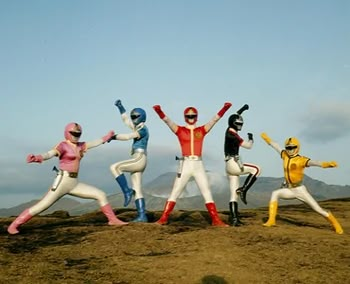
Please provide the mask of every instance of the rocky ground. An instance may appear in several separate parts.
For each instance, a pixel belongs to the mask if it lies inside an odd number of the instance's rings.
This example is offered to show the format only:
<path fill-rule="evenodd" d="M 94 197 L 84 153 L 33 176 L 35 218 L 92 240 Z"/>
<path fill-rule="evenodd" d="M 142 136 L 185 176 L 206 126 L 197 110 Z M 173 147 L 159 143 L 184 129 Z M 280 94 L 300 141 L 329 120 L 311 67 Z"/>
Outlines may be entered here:
<path fill-rule="evenodd" d="M 103 215 L 99 211 L 76 217 L 60 212 L 49 215 L 35 217 L 21 228 L 21 233 L 17 235 L 7 235 L 6 228 L 14 218 L 0 218 L 0 283 L 37 283 L 103 284 L 174 283 L 188 284 L 197 283 L 215 284 L 232 283 L 318 283 L 350 283 L 350 198 L 320 202 L 321 207 L 332 211 L 342 225 L 345 231 L 343 235 L 337 235 L 326 220 L 304 205 L 291 205 L 280 207 L 276 227 L 268 228 L 262 226 L 267 216 L 267 208 L 251 209 L 242 210 L 242 220 L 245 226 L 224 228 L 212 227 L 206 211 L 174 211 L 171 216 L 169 225 L 161 226 L 152 223 L 160 217 L 161 211 L 148 211 L 150 224 L 133 223 L 121 227 L 107 226 Z M 129 221 L 136 215 L 133 209 L 117 209 L 116 212 L 121 220 Z M 221 211 L 220 215 L 225 222 L 228 218 L 228 211 Z"/>

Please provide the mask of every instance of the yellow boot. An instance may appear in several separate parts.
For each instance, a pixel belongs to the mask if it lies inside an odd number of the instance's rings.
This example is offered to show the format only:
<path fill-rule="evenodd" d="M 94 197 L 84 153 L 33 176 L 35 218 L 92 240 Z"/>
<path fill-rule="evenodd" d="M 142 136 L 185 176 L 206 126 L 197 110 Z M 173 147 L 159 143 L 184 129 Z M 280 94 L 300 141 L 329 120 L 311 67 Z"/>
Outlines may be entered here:
<path fill-rule="evenodd" d="M 269 203 L 269 218 L 267 222 L 262 225 L 268 227 L 274 226 L 276 225 L 276 221 L 277 209 L 278 205 L 277 201 L 273 201 Z"/>
<path fill-rule="evenodd" d="M 337 220 L 330 211 L 329 214 L 329 216 L 327 218 L 329 222 L 330 222 L 334 229 L 337 234 L 343 234 L 343 230 L 341 226 Z"/>

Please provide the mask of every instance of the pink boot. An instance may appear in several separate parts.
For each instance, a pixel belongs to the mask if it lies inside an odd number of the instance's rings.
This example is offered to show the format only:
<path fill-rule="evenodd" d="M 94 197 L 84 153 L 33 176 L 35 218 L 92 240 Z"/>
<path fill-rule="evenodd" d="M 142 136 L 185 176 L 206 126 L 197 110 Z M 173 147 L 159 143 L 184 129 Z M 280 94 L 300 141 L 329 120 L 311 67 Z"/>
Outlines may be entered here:
<path fill-rule="evenodd" d="M 102 207 L 101 206 L 101 210 L 107 218 L 108 220 L 108 225 L 115 225 L 120 226 L 129 224 L 126 222 L 124 222 L 117 218 L 113 211 L 113 210 L 110 204 L 107 204 Z"/>
<path fill-rule="evenodd" d="M 21 225 L 25 223 L 32 218 L 32 216 L 29 212 L 29 209 L 25 209 L 10 225 L 7 230 L 9 234 L 17 234 L 19 233 L 18 228 Z"/>

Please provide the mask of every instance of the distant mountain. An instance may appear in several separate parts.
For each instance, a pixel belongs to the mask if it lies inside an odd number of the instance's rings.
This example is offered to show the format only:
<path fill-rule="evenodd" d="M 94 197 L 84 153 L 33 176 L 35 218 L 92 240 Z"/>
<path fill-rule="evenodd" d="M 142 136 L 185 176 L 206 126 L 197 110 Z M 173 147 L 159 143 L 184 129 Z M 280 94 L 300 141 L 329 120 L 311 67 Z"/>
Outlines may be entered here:
<path fill-rule="evenodd" d="M 144 185 L 143 189 L 147 210 L 162 210 L 167 199 L 171 192 L 174 180 L 176 176 L 176 172 L 168 172 L 161 175 Z M 247 197 L 248 205 L 240 204 L 240 208 L 248 209 L 268 206 L 272 191 L 280 187 L 284 178 L 260 177 L 249 191 Z M 329 185 L 323 182 L 313 179 L 306 175 L 303 182 L 315 199 L 319 201 L 323 200 L 350 197 L 350 186 Z M 208 171 L 207 173 L 211 187 L 213 198 L 217 206 L 218 210 L 228 210 L 228 205 L 230 196 L 228 180 L 226 176 L 215 172 Z M 176 205 L 176 210 L 194 210 L 196 209 L 205 210 L 204 200 L 194 180 L 191 179 L 182 194 L 178 199 Z M 64 210 L 69 212 L 72 216 L 85 214 L 99 209 L 97 202 L 93 202 L 81 203 L 72 199 L 65 197 L 41 214 L 51 213 L 57 210 Z M 0 216 L 10 216 L 17 215 L 26 208 L 34 204 L 38 200 L 36 200 L 7 209 L 0 209 Z M 122 208 L 123 200 L 122 192 L 108 196 L 109 201 L 114 208 Z M 281 199 L 280 204 L 296 204 L 301 202 L 296 200 L 286 201 Z M 133 201 L 128 207 L 135 208 Z M 245 176 L 240 179 L 241 184 L 244 182 Z"/>

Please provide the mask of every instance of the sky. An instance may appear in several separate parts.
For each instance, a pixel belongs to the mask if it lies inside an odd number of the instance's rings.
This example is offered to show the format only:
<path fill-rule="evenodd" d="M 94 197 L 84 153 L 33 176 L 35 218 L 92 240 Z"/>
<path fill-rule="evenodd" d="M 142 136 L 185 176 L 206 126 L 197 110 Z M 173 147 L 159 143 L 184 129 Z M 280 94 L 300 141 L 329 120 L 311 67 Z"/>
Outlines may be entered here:
<path fill-rule="evenodd" d="M 248 104 L 250 109 L 243 114 L 245 124 L 240 134 L 245 139 L 248 132 L 253 133 L 255 142 L 252 150 L 241 149 L 240 153 L 243 161 L 260 165 L 264 177 L 279 177 L 283 176 L 282 163 L 277 153 L 259 137 L 263 131 L 282 146 L 287 137 L 296 136 L 301 142 L 301 154 L 320 161 L 336 160 L 340 167 L 332 169 L 310 168 L 304 172 L 313 178 L 330 184 L 349 185 L 350 90 L 350 2 L 346 0 L 309 0 L 305 1 L 277 0 L 222 0 L 212 1 L 176 0 L 134 0 L 126 1 L 112 0 L 10 1 L 0 0 L 0 132 L 1 138 L 0 157 L 0 208 L 8 208 L 43 196 L 55 178 L 51 168 L 59 163 L 56 157 L 41 164 L 26 164 L 26 155 L 45 153 L 62 140 L 65 125 L 73 121 L 83 125 L 82 141 L 91 141 L 101 137 L 111 129 L 118 133 L 129 133 L 114 105 L 115 100 L 120 99 L 128 112 L 135 107 L 142 107 L 147 113 L 147 123 L 150 133 L 147 167 L 142 182 L 147 183 L 163 173 L 176 170 L 175 156 L 180 154 L 180 148 L 176 137 L 158 117 L 151 106 L 160 104 L 167 116 L 180 125 L 184 125 L 183 110 L 189 106 L 194 106 L 199 110 L 198 125 L 207 123 L 226 102 L 232 102 L 232 107 L 205 138 L 203 156 L 206 170 L 225 174 L 223 146 L 228 117 L 243 105 Z M 132 141 L 114 141 L 88 151 L 81 163 L 80 181 L 99 187 L 109 195 L 121 192 L 109 169 L 111 164 L 128 158 Z"/>

